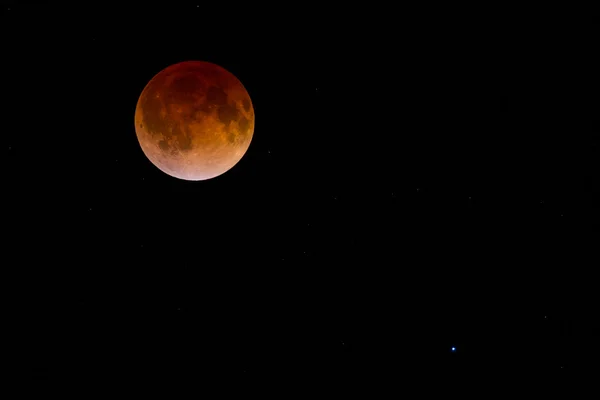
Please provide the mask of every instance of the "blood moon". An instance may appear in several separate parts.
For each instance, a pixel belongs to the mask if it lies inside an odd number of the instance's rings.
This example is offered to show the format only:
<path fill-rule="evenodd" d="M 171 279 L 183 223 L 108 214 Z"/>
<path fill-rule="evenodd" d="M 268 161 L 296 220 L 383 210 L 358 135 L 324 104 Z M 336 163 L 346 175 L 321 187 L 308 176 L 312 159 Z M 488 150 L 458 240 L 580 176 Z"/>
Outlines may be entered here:
<path fill-rule="evenodd" d="M 255 119 L 254 110 L 249 94 L 243 85 L 234 75 L 218 65 L 202 61 L 187 61 L 169 66 L 153 77 L 143 90 L 138 100 L 135 112 L 135 127 L 137 138 L 146 157 L 159 169 L 169 175 L 180 179 L 192 181 L 205 180 L 219 176 L 229 170 L 240 161 L 248 149 L 253 136 Z"/>

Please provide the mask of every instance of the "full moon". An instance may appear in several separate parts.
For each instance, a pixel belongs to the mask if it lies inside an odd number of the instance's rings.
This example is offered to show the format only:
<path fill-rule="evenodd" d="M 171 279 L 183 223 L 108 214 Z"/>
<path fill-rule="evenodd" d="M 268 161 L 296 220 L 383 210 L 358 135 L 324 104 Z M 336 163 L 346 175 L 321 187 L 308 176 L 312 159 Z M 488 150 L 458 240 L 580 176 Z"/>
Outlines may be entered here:
<path fill-rule="evenodd" d="M 191 181 L 207 180 L 218 176 L 226 172 L 239 162 L 248 149 L 253 136 L 255 118 L 253 106 L 249 94 L 242 84 L 232 73 L 217 65 L 202 61 L 187 61 L 169 66 L 153 77 L 143 90 L 138 100 L 135 112 L 135 129 L 138 140 L 145 155 L 155 166 L 165 173 L 176 178 Z"/>

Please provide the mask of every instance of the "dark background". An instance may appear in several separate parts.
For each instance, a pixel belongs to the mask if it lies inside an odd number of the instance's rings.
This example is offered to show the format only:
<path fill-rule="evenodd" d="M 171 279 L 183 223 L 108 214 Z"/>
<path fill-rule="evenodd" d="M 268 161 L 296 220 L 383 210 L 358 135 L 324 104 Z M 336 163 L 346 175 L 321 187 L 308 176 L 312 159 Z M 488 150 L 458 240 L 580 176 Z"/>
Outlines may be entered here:
<path fill-rule="evenodd" d="M 462 379 L 475 373 L 527 372 L 556 383 L 561 375 L 592 366 L 598 317 L 593 307 L 598 221 L 598 76 L 591 39 L 598 31 L 592 17 L 574 20 L 537 14 L 510 18 L 482 11 L 476 18 L 463 10 L 267 9 L 211 9 L 193 4 L 173 6 L 37 6 L 5 3 L 1 12 L 5 227 L 5 280 L 16 339 L 8 347 L 19 354 L 18 370 L 38 381 L 148 379 L 171 377 L 194 382 L 221 378 L 230 383 L 293 379 L 349 383 L 371 375 L 401 380 L 406 373 Z M 230 172 L 207 182 L 186 182 L 164 175 L 145 158 L 135 136 L 133 117 L 137 99 L 147 82 L 167 65 L 186 60 L 205 60 L 224 66 L 242 81 L 254 102 L 256 129 L 248 153 Z"/>

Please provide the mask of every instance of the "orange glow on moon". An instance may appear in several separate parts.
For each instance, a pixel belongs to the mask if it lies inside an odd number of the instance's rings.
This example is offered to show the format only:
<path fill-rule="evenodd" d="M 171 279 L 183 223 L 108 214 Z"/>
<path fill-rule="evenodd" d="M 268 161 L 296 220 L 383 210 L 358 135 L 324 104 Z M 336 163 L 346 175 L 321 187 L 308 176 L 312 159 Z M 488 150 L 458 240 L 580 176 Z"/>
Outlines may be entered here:
<path fill-rule="evenodd" d="M 253 136 L 255 119 L 253 106 L 249 95 L 242 83 L 232 74 L 220 66 L 208 62 L 196 61 L 188 61 L 169 66 L 153 77 L 143 90 L 138 100 L 135 112 L 135 127 L 137 138 L 146 157 L 159 169 L 169 175 L 180 179 L 194 181 L 211 179 L 226 172 L 239 162 L 248 149 Z"/>

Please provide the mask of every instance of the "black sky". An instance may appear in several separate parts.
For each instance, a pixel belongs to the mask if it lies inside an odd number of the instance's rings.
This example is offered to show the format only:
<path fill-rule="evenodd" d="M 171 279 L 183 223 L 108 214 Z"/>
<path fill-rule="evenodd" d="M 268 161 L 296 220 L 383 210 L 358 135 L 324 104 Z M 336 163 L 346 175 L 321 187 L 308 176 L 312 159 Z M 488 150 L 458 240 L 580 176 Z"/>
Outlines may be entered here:
<path fill-rule="evenodd" d="M 24 370 L 39 380 L 55 381 L 71 375 L 84 380 L 164 376 L 193 380 L 211 376 L 238 383 L 269 376 L 345 382 L 381 370 L 398 380 L 406 372 L 464 377 L 462 371 L 524 371 L 551 377 L 591 365 L 598 314 L 590 313 L 598 229 L 598 75 L 590 37 L 598 37 L 598 25 L 536 15 L 506 19 L 486 13 L 474 18 L 458 10 L 323 10 L 301 9 L 210 11 L 194 4 L 175 6 L 40 6 L 11 4 L 2 8 L 2 79 L 5 174 L 5 268 L 22 344 Z M 164 67 L 184 60 L 206 60 L 222 66 L 240 78 L 253 100 L 256 116 L 255 136 L 245 157 L 232 170 L 214 180 L 190 183 L 166 176 L 146 159 L 134 135 L 133 116 L 137 100 L 146 83 Z"/>

